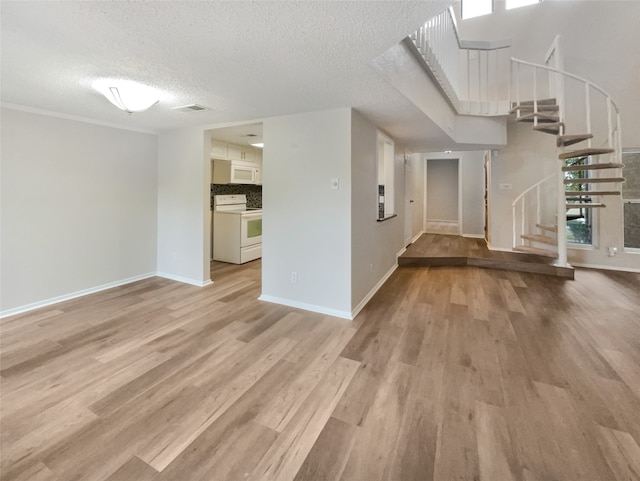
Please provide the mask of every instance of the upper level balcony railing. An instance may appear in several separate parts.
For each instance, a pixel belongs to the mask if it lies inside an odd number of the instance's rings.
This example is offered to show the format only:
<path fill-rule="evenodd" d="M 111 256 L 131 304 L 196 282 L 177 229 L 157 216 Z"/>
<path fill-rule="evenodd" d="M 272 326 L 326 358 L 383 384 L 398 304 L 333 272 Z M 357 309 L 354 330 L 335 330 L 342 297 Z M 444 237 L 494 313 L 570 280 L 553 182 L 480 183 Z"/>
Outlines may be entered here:
<path fill-rule="evenodd" d="M 459 114 L 482 115 L 507 115 L 509 108 L 509 82 L 510 48 L 511 44 L 509 40 L 491 41 L 468 41 L 460 39 L 453 9 L 451 8 L 431 19 L 410 36 L 413 44 L 433 75 L 451 104 Z"/>

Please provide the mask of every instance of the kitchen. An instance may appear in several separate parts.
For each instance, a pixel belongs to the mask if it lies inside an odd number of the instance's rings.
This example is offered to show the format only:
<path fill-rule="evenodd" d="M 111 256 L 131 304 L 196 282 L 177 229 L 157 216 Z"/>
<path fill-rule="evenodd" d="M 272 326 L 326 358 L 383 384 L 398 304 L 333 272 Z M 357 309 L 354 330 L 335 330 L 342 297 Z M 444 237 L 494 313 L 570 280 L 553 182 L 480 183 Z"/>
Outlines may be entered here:
<path fill-rule="evenodd" d="M 258 123 L 226 128 L 211 130 L 211 165 L 212 169 L 211 190 L 211 260 L 236 264 L 242 264 L 262 258 L 262 123 Z"/>

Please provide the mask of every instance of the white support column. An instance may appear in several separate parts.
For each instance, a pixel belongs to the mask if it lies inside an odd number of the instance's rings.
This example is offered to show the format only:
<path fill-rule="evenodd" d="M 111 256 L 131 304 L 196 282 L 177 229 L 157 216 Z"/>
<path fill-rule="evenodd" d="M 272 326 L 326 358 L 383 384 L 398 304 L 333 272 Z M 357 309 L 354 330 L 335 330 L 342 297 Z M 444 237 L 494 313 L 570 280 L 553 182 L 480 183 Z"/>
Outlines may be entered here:
<path fill-rule="evenodd" d="M 564 172 L 562 171 L 563 161 L 558 161 L 557 172 L 557 221 L 558 265 L 563 267 L 568 265 L 567 258 L 567 243 L 566 210 L 565 190 L 564 177 Z"/>

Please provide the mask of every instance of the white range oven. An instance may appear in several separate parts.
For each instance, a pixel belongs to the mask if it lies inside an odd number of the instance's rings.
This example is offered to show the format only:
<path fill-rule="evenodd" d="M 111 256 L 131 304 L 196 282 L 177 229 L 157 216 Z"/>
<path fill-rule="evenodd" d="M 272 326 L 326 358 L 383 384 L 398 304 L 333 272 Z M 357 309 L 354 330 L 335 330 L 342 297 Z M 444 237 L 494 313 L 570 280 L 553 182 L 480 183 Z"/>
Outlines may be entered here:
<path fill-rule="evenodd" d="M 246 203 L 246 196 L 242 194 L 234 194 L 230 195 L 214 195 L 214 206 L 212 227 L 213 251 L 213 260 L 239 264 L 261 258 L 262 216 L 262 210 L 247 208 Z"/>

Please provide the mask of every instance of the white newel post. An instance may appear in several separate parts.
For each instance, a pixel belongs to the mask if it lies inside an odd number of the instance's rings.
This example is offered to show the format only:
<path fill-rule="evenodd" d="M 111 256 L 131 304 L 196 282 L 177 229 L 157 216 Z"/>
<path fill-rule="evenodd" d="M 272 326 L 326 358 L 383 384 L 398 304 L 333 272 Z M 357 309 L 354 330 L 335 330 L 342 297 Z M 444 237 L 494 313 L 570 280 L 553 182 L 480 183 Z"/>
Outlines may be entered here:
<path fill-rule="evenodd" d="M 557 188 L 557 226 L 558 260 L 558 264 L 563 267 L 568 265 L 567 258 L 566 206 L 565 196 L 564 173 L 562 170 L 563 161 L 558 161 Z"/>

